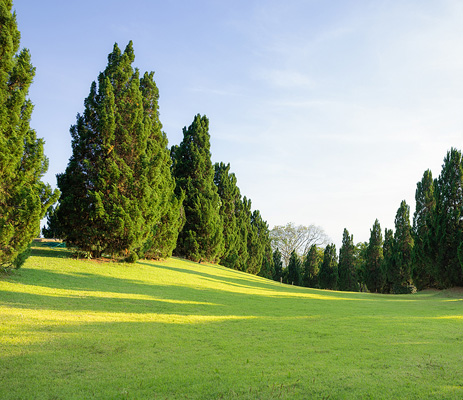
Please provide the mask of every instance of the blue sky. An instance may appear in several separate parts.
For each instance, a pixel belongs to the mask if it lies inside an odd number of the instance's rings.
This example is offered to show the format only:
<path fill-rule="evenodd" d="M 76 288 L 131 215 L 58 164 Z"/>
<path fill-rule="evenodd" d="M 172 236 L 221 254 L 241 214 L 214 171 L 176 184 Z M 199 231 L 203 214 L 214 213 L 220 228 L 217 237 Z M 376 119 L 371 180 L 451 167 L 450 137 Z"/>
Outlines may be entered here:
<path fill-rule="evenodd" d="M 49 171 L 44 179 L 55 186 L 56 174 L 64 171 L 71 154 L 69 128 L 82 108 L 91 83 L 106 66 L 107 57 L 116 41 L 122 49 L 132 39 L 136 57 L 134 65 L 142 71 L 155 71 L 155 79 L 160 91 L 160 117 L 171 146 L 182 140 L 182 127 L 190 125 L 196 113 L 206 114 L 210 120 L 212 160 L 230 163 L 242 193 L 252 200 L 253 209 L 259 209 L 271 227 L 288 223 L 320 225 L 339 248 L 344 227 L 354 236 L 354 242 L 367 241 L 374 221 L 378 217 L 382 228 L 393 228 L 395 213 L 404 198 L 414 211 L 414 193 L 418 182 L 428 167 L 437 178 L 445 154 L 452 146 L 463 149 L 463 3 L 459 0 L 404 0 L 400 1 L 368 0 L 287 0 L 283 1 L 233 0 L 134 0 L 130 2 L 118 0 L 15 0 L 14 5 L 21 34 L 21 46 L 29 49 L 37 72 L 29 97 L 35 105 L 31 125 L 46 142 L 45 152 L 50 161 Z"/>

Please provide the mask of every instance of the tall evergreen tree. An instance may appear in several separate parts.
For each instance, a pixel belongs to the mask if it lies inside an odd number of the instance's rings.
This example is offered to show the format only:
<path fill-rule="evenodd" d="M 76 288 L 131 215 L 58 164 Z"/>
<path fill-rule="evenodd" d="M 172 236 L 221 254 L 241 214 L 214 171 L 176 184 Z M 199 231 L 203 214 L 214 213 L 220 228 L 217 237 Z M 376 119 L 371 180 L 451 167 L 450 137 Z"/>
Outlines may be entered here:
<path fill-rule="evenodd" d="M 302 276 L 302 286 L 314 288 L 318 287 L 318 280 L 320 261 L 321 261 L 317 247 L 315 244 L 313 244 L 304 258 L 302 268 L 303 271 Z"/>
<path fill-rule="evenodd" d="M 274 268 L 273 280 L 278 281 L 280 282 L 283 275 L 283 267 L 282 256 L 278 248 L 276 248 L 272 255 Z"/>
<path fill-rule="evenodd" d="M 323 261 L 320 267 L 319 276 L 319 284 L 322 289 L 327 289 L 336 290 L 338 287 L 338 264 L 336 251 L 336 247 L 333 243 L 326 246 L 324 253 Z"/>
<path fill-rule="evenodd" d="M 288 284 L 292 284 L 298 286 L 300 285 L 301 277 L 301 261 L 295 250 L 292 251 L 287 268 L 288 273 L 287 282 Z"/>
<path fill-rule="evenodd" d="M 394 271 L 396 271 L 394 252 L 394 234 L 393 230 L 385 228 L 385 233 L 383 247 L 383 251 L 382 274 L 383 278 L 382 293 L 389 293 L 393 292 L 393 287 L 396 277 Z"/>
<path fill-rule="evenodd" d="M 416 286 L 420 289 L 437 286 L 437 279 L 438 274 L 437 263 L 437 243 L 435 231 L 436 196 L 435 195 L 434 183 L 431 171 L 427 169 L 424 173 L 421 181 L 417 183 L 417 188 L 415 194 L 416 205 L 413 220 L 413 236 L 414 240 L 413 259 L 413 279 Z"/>
<path fill-rule="evenodd" d="M 346 291 L 359 291 L 357 271 L 355 267 L 355 259 L 354 251 L 353 236 L 349 234 L 348 230 L 344 228 L 342 245 L 340 249 L 339 256 L 338 272 L 339 276 L 339 290 Z"/>
<path fill-rule="evenodd" d="M 376 219 L 372 229 L 370 231 L 370 238 L 366 254 L 365 277 L 366 284 L 370 292 L 379 292 L 381 289 L 383 281 L 381 266 L 383 258 L 382 246 L 383 244 L 381 229 L 378 219 Z"/>
<path fill-rule="evenodd" d="M 42 233 L 44 238 L 57 239 L 61 239 L 62 236 L 61 229 L 57 215 L 58 206 L 54 207 L 49 207 L 46 213 L 47 225 L 42 228 Z"/>
<path fill-rule="evenodd" d="M 209 122 L 207 118 L 198 114 L 188 128 L 183 128 L 183 139 L 179 146 L 174 146 L 171 151 L 173 160 L 173 174 L 177 181 L 177 193 L 183 190 L 185 194 L 184 206 L 186 222 L 183 229 L 179 235 L 175 254 L 197 261 L 205 261 L 216 262 L 220 260 L 224 250 L 223 224 L 220 212 L 220 200 L 217 189 L 214 183 L 214 169 L 211 161 L 209 127 Z"/>
<path fill-rule="evenodd" d="M 161 130 L 157 106 L 158 91 L 153 80 L 153 73 L 147 73 L 140 79 L 138 70 L 131 67 L 135 57 L 131 41 L 122 54 L 116 43 L 108 58 L 108 66 L 98 77 L 98 83 L 93 82 L 87 98 L 83 115 L 78 114 L 76 124 L 71 127 L 72 145 L 72 154 L 65 172 L 58 176 L 58 185 L 62 192 L 58 214 L 66 242 L 98 257 L 104 252 L 117 255 L 127 255 L 132 261 L 138 257 L 137 253 L 150 250 L 144 247 L 148 240 L 154 241 L 153 237 L 158 230 L 162 217 L 170 214 L 167 205 L 179 208 L 173 197 L 174 182 L 170 174 L 171 163 L 165 135 Z"/>
<path fill-rule="evenodd" d="M 220 215 L 223 221 L 224 251 L 221 259 L 220 264 L 230 268 L 237 268 L 238 264 L 238 258 L 240 235 L 237 219 L 237 213 L 239 209 L 238 204 L 241 200 L 241 195 L 237 184 L 237 180 L 235 174 L 230 172 L 230 164 L 225 165 L 223 162 L 214 164 L 215 173 L 214 176 L 214 182 L 217 187 L 221 202 L 220 209 Z"/>
<path fill-rule="evenodd" d="M 35 73 L 29 51 L 25 49 L 19 51 L 20 41 L 20 33 L 17 28 L 16 14 L 12 12 L 12 0 L 0 0 L 0 7 L 0 171 L 0 268 L 20 267 L 27 257 L 28 247 L 34 237 L 38 236 L 40 229 L 40 221 L 49 207 L 57 200 L 59 193 L 40 180 L 48 169 L 48 161 L 43 152 L 43 140 L 36 137 L 36 132 L 30 128 L 30 123 L 33 106 L 27 95 Z"/>
<path fill-rule="evenodd" d="M 395 229 L 393 251 L 394 263 L 388 270 L 388 276 L 393 285 L 392 289 L 394 293 L 408 293 L 408 288 L 412 283 L 412 256 L 414 241 L 413 243 L 412 232 L 410 222 L 410 209 L 406 202 L 402 201 L 395 217 Z"/>
<path fill-rule="evenodd" d="M 438 178 L 435 186 L 436 202 L 436 210 L 435 233 L 437 241 L 437 254 L 438 276 L 439 283 L 441 287 L 447 287 L 463 285 L 463 257 L 458 256 L 463 254 L 463 169 L 461 152 L 453 147 L 447 154 L 444 160 L 441 173 Z"/>

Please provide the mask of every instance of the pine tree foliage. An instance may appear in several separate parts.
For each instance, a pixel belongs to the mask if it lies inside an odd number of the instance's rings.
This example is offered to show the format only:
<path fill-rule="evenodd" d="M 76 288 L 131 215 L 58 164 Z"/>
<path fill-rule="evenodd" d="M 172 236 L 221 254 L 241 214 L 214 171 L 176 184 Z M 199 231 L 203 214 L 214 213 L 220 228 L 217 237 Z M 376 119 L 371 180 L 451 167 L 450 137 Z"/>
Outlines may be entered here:
<path fill-rule="evenodd" d="M 340 249 L 339 256 L 338 272 L 339 276 L 339 285 L 338 283 L 339 290 L 346 291 L 359 291 L 357 271 L 355 267 L 355 258 L 354 251 L 353 236 L 349 234 L 348 230 L 344 228 L 342 245 Z"/>
<path fill-rule="evenodd" d="M 396 276 L 395 275 L 396 267 L 395 263 L 394 248 L 394 234 L 393 230 L 385 228 L 385 231 L 383 247 L 383 256 L 382 269 L 383 283 L 381 291 L 384 293 L 389 293 L 393 292 L 393 288 Z"/>
<path fill-rule="evenodd" d="M 320 259 L 319 252 L 317 246 L 313 244 L 304 258 L 302 266 L 302 285 L 306 287 L 317 288 L 318 286 L 318 279 L 321 257 Z"/>
<path fill-rule="evenodd" d="M 273 262 L 274 268 L 273 276 L 273 280 L 280 282 L 283 276 L 283 267 L 282 256 L 278 248 L 276 249 L 275 249 L 272 255 Z"/>
<path fill-rule="evenodd" d="M 0 155 L 0 268 L 20 267 L 27 257 L 27 252 L 30 242 L 40 233 L 40 221 L 49 207 L 56 202 L 59 193 L 40 180 L 48 169 L 48 161 L 43 152 L 43 140 L 36 137 L 36 133 L 30 126 L 33 106 L 27 95 L 35 73 L 29 51 L 25 49 L 19 50 L 20 42 L 20 33 L 17 27 L 16 14 L 12 12 L 12 0 L 0 0 Z"/>
<path fill-rule="evenodd" d="M 89 96 L 84 101 L 84 114 L 78 114 L 76 124 L 71 127 L 72 145 L 72 154 L 65 172 L 58 176 L 58 185 L 62 192 L 58 214 L 66 242 L 97 257 L 104 253 L 119 255 L 130 255 L 131 261 L 138 257 L 137 253 L 143 253 L 143 246 L 156 235 L 161 218 L 166 216 L 173 201 L 178 212 L 179 205 L 172 197 L 175 183 L 170 175 L 171 162 L 166 140 L 158 115 L 158 91 L 153 79 L 153 73 L 147 73 L 140 79 L 138 70 L 131 67 L 135 57 L 131 41 L 122 54 L 116 43 L 108 58 L 108 66 L 98 77 L 98 82 L 92 82 Z"/>
<path fill-rule="evenodd" d="M 214 176 L 214 182 L 217 187 L 221 202 L 220 209 L 220 213 L 223 223 L 224 251 L 220 263 L 225 266 L 231 268 L 237 268 L 239 264 L 238 258 L 240 241 L 240 233 L 238 227 L 238 218 L 237 214 L 239 209 L 239 203 L 241 200 L 241 195 L 237 183 L 237 179 L 234 173 L 230 173 L 230 164 L 225 165 L 223 162 L 214 164 L 215 173 Z"/>
<path fill-rule="evenodd" d="M 417 188 L 415 194 L 416 205 L 413 220 L 413 236 L 414 240 L 413 261 L 414 268 L 413 271 L 413 277 L 415 285 L 420 289 L 431 287 L 438 287 L 436 279 L 438 275 L 436 254 L 437 252 L 437 242 L 435 232 L 436 197 L 435 195 L 434 182 L 431 171 L 427 169 L 424 173 L 421 181 L 417 183 Z"/>
<path fill-rule="evenodd" d="M 381 266 L 383 261 L 383 252 L 382 250 L 383 242 L 380 224 L 378 220 L 376 219 L 372 229 L 370 231 L 370 237 L 366 255 L 365 276 L 365 280 L 367 287 L 370 292 L 380 292 L 382 287 L 383 279 Z"/>
<path fill-rule="evenodd" d="M 463 168 L 461 152 L 454 148 L 452 148 L 445 157 L 441 172 L 435 184 L 436 203 L 435 222 L 435 233 L 437 241 L 437 253 L 438 279 L 441 287 L 447 287 L 463 285 L 463 266 L 461 256 L 463 248 Z"/>
<path fill-rule="evenodd" d="M 46 213 L 47 225 L 42 228 L 42 234 L 44 238 L 55 239 L 62 239 L 62 233 L 58 217 L 57 209 L 58 211 L 58 206 L 55 207 L 49 207 Z"/>
<path fill-rule="evenodd" d="M 287 268 L 287 283 L 290 284 L 298 286 L 302 285 L 301 284 L 301 260 L 299 256 L 294 249 L 290 256 L 289 262 Z"/>
<path fill-rule="evenodd" d="M 412 283 L 412 266 L 413 248 L 414 244 L 410 222 L 410 209 L 406 202 L 402 201 L 395 217 L 395 227 L 393 253 L 394 262 L 388 270 L 387 272 L 389 280 L 391 281 L 393 286 L 392 288 L 394 293 L 408 293 L 408 288 Z"/>
<path fill-rule="evenodd" d="M 180 145 L 173 147 L 171 151 L 173 162 L 173 174 L 177 182 L 177 195 L 183 190 L 185 194 L 184 206 L 185 214 L 185 225 L 179 235 L 175 252 L 176 254 L 195 261 L 205 261 L 216 262 L 220 260 L 224 250 L 223 224 L 220 212 L 220 200 L 217 189 L 214 183 L 214 169 L 211 161 L 209 127 L 209 122 L 206 116 L 201 116 L 197 114 L 189 128 L 183 128 L 183 139 Z"/>
<path fill-rule="evenodd" d="M 336 251 L 336 246 L 333 244 L 328 244 L 325 249 L 322 263 L 320 267 L 319 276 L 319 282 L 320 288 L 325 289 L 336 290 L 338 287 L 338 263 Z"/>

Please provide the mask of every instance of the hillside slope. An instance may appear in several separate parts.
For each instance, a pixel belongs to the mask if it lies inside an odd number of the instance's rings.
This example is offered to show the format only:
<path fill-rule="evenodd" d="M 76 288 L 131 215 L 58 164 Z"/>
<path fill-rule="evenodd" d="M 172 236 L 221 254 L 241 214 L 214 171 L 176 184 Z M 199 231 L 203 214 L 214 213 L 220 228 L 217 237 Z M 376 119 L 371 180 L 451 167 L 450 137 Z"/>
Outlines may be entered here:
<path fill-rule="evenodd" d="M 24 267 L 13 275 L 0 280 L 0 399 L 165 399 L 378 398 L 414 398 L 463 399 L 463 301 L 458 294 L 435 292 L 399 296 L 338 292 L 292 287 L 214 265 L 193 263 L 175 258 L 163 262 L 141 261 L 133 265 L 71 259 L 66 249 L 53 249 L 38 245 Z"/>

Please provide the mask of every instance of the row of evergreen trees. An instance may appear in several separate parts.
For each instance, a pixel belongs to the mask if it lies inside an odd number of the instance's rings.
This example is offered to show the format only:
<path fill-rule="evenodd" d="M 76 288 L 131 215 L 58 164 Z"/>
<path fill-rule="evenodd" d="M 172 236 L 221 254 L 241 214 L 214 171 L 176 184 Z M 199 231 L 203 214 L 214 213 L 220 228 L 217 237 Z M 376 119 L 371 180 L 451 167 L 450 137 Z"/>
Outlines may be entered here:
<path fill-rule="evenodd" d="M 43 230 L 44 237 L 61 237 L 69 245 L 93 257 L 99 257 L 104 254 L 118 257 L 122 256 L 128 261 L 136 261 L 139 257 L 160 259 L 173 254 L 197 261 L 219 262 L 229 267 L 253 273 L 260 271 L 265 259 L 270 260 L 271 252 L 268 226 L 258 211 L 251 211 L 251 201 L 241 196 L 235 175 L 230 172 L 230 166 L 223 163 L 211 164 L 209 121 L 205 116 L 196 115 L 191 125 L 183 130 L 183 141 L 169 150 L 159 117 L 158 104 L 159 93 L 151 73 L 141 74 L 131 66 L 135 58 L 131 41 L 122 53 L 116 44 L 108 59 L 108 66 L 91 85 L 90 94 L 86 99 L 84 113 L 78 115 L 76 124 L 71 127 L 72 154 L 65 172 L 56 176 L 61 194 L 58 207 L 49 211 L 48 224 Z"/>
<path fill-rule="evenodd" d="M 294 250 L 287 268 L 282 268 L 281 255 L 278 249 L 273 252 L 273 263 L 272 278 L 291 284 L 328 289 L 356 291 L 367 289 L 372 292 L 391 293 L 407 293 L 417 289 L 463 286 L 463 160 L 461 151 L 452 148 L 445 157 L 441 173 L 434 181 L 430 170 L 425 171 L 422 180 L 418 182 L 415 196 L 416 206 L 412 226 L 410 222 L 410 207 L 403 200 L 395 216 L 395 230 L 385 229 L 383 238 L 380 222 L 376 220 L 370 232 L 369 242 L 354 244 L 352 235 L 345 228 L 338 258 L 334 243 L 322 250 L 313 245 L 302 259 Z"/>

